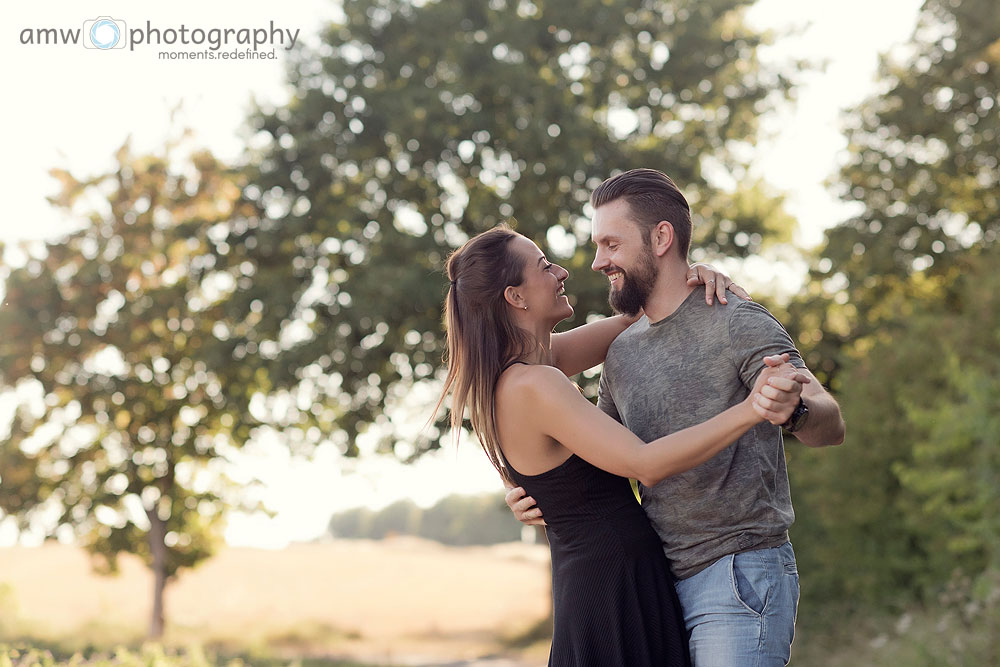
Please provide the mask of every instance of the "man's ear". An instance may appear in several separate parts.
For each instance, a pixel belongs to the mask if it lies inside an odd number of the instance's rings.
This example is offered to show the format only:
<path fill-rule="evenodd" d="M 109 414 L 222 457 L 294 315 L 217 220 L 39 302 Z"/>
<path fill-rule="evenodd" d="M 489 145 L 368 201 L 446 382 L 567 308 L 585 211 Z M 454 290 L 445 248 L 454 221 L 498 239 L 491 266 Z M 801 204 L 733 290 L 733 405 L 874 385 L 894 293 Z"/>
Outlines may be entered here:
<path fill-rule="evenodd" d="M 524 304 L 523 298 L 516 288 L 512 286 L 507 286 L 504 291 L 504 298 L 509 304 L 519 309 L 523 308 Z"/>
<path fill-rule="evenodd" d="M 669 221 L 662 220 L 656 224 L 651 233 L 651 246 L 654 254 L 658 257 L 662 257 L 671 249 L 675 242 L 676 238 L 673 226 Z"/>

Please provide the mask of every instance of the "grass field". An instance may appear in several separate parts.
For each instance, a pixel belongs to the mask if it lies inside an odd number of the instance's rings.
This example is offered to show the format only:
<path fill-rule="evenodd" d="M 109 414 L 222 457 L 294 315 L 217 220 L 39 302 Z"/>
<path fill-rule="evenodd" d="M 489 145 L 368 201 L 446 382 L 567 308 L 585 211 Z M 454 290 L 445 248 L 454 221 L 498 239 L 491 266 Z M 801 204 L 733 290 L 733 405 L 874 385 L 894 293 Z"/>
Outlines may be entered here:
<path fill-rule="evenodd" d="M 514 544 L 459 549 L 407 537 L 380 541 L 348 541 L 294 546 L 280 551 L 228 549 L 171 585 L 167 594 L 168 632 L 163 646 L 141 646 L 149 615 L 151 575 L 136 559 L 123 559 L 121 576 L 104 578 L 92 573 L 86 553 L 60 544 L 34 548 L 0 548 L 0 667 L 107 666 L 205 667 L 212 664 L 233 667 L 355 667 L 359 665 L 430 665 L 500 667 L 533 667 L 545 664 L 548 647 L 544 624 L 548 609 L 548 553 L 544 546 Z M 791 663 L 797 667 L 898 666 L 916 667 L 1000 665 L 999 616 L 995 602 L 965 616 L 945 609 L 916 609 L 901 616 L 829 613 L 822 619 L 802 617 Z M 85 657 L 69 659 L 79 649 Z"/>
<path fill-rule="evenodd" d="M 548 614 L 548 554 L 545 546 L 514 544 L 456 549 L 409 537 L 376 542 L 352 541 L 296 545 L 283 550 L 226 549 L 194 571 L 186 572 L 167 589 L 167 646 L 201 645 L 228 654 L 332 657 L 383 664 L 461 664 L 488 656 L 507 656 L 510 665 L 544 665 L 548 643 L 521 641 Z M 0 639 L 53 643 L 67 650 L 87 646 L 139 645 L 147 626 L 151 597 L 151 575 L 136 559 L 124 559 L 119 576 L 103 577 L 92 573 L 87 553 L 72 547 L 53 544 L 35 548 L 0 548 Z"/>

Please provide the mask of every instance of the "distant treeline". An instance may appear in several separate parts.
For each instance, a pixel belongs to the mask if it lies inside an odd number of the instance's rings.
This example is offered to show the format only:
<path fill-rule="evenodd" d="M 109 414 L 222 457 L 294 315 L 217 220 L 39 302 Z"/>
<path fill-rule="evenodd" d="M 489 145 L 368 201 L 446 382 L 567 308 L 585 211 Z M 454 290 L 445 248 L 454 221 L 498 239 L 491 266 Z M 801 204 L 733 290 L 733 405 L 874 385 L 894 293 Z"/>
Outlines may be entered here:
<path fill-rule="evenodd" d="M 474 496 L 450 495 L 430 508 L 422 509 L 408 499 L 398 501 L 379 511 L 363 508 L 356 508 L 333 515 L 329 523 L 329 531 L 335 538 L 358 539 L 379 539 L 394 535 L 411 535 L 433 540 L 449 545 L 486 545 L 519 540 L 521 536 L 521 524 L 516 521 L 505 503 L 503 493 Z"/>

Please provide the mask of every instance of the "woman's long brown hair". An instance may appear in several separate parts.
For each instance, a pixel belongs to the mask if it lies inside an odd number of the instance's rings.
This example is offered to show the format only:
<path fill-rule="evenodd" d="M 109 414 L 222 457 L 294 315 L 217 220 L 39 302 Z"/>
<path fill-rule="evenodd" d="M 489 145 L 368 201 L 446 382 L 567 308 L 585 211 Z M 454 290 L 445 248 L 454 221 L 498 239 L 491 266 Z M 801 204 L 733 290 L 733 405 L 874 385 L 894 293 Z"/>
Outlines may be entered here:
<path fill-rule="evenodd" d="M 506 365 L 529 352 L 533 344 L 530 335 L 516 325 L 510 316 L 511 307 L 504 298 L 505 287 L 521 285 L 526 261 L 511 249 L 510 242 L 520 236 L 506 225 L 499 225 L 472 238 L 450 256 L 447 262 L 447 276 L 451 282 L 445 303 L 444 313 L 448 344 L 447 359 L 448 372 L 443 390 L 435 408 L 434 415 L 439 410 L 448 393 L 453 393 L 450 421 L 454 439 L 457 443 L 465 411 L 468 407 L 472 427 L 489 459 L 504 479 L 511 482 L 501 450 L 495 419 L 495 398 L 497 382 Z"/>

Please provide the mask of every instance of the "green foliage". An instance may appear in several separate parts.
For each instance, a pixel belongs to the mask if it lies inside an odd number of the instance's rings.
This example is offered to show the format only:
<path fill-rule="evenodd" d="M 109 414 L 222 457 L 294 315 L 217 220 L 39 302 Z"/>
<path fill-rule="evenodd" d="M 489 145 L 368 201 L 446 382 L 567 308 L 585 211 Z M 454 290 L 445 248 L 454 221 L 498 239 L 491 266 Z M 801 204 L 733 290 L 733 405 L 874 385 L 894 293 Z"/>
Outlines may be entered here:
<path fill-rule="evenodd" d="M 378 539 L 393 535 L 404 534 L 415 534 L 419 531 L 420 517 L 420 510 L 413 502 L 407 499 L 403 499 L 391 504 L 382 510 L 374 514 L 371 520 L 370 537 Z"/>
<path fill-rule="evenodd" d="M 792 533 L 804 576 L 801 615 L 809 632 L 831 635 L 823 623 L 837 623 L 847 614 L 915 611 L 925 624 L 950 628 L 946 633 L 911 634 L 877 653 L 844 636 L 841 645 L 854 645 L 839 664 L 994 664 L 998 645 L 977 638 L 997 634 L 998 494 L 1000 428 L 994 415 L 1000 374 L 1000 314 L 998 266 L 1000 118 L 995 109 L 1000 93 L 1000 17 L 985 0 L 929 0 L 904 60 L 883 61 L 883 91 L 862 104 L 848 119 L 850 158 L 842 169 L 840 187 L 844 200 L 858 203 L 857 215 L 830 231 L 812 274 L 808 293 L 788 307 L 808 363 L 833 389 L 841 403 L 848 431 L 845 446 L 819 456 L 789 447 L 789 473 L 798 517 Z"/>
<path fill-rule="evenodd" d="M 1000 396 L 995 378 L 1000 377 L 1000 279 L 993 269 L 1000 258 L 1000 246 L 995 245 L 957 263 L 955 281 L 907 302 L 907 307 L 864 346 L 854 348 L 839 376 L 842 390 L 839 396 L 849 433 L 845 446 L 820 458 L 791 450 L 790 473 L 798 516 L 794 534 L 799 542 L 809 545 L 801 555 L 811 575 L 803 585 L 805 597 L 849 599 L 884 606 L 937 594 L 956 568 L 972 573 L 1000 570 L 996 536 L 1000 531 L 997 514 L 998 436 L 995 408 Z M 920 294 L 923 277 L 914 277 L 909 294 Z"/>
<path fill-rule="evenodd" d="M 16 390 L 20 400 L 7 437 L 0 446 L 0 509 L 26 526 L 51 532 L 69 526 L 106 571 L 115 571 L 119 553 L 136 553 L 164 580 L 210 556 L 220 538 L 221 522 L 227 510 L 240 504 L 239 490 L 227 481 L 216 460 L 243 443 L 255 421 L 247 412 L 257 379 L 232 362 L 234 345 L 222 320 L 225 299 L 245 276 L 215 265 L 226 249 L 213 227 L 253 212 L 242 200 L 243 179 L 205 151 L 176 162 L 170 146 L 164 156 L 133 156 L 127 143 L 118 151 L 116 170 L 83 181 L 60 169 L 52 172 L 63 188 L 51 203 L 73 212 L 83 228 L 31 252 L 23 266 L 5 267 L 6 303 L 0 314 L 0 386 Z M 54 509 L 60 512 L 53 525 L 40 518 Z"/>
<path fill-rule="evenodd" d="M 343 4 L 345 21 L 328 27 L 318 48 L 295 53 L 288 74 L 296 96 L 284 109 L 263 109 L 251 119 L 256 170 L 249 193 L 266 218 L 258 227 L 232 231 L 230 262 L 252 261 L 259 291 L 291 297 L 274 304 L 267 298 L 252 337 L 273 340 L 295 320 L 304 323 L 312 336 L 272 360 L 247 358 L 246 363 L 268 363 L 276 387 L 296 382 L 304 369 L 329 377 L 328 393 L 346 452 L 356 453 L 354 436 L 371 424 L 388 426 L 386 416 L 419 383 L 434 377 L 442 364 L 443 334 L 440 321 L 444 282 L 439 275 L 447 254 L 471 235 L 514 217 L 521 232 L 548 245 L 573 273 L 578 322 L 592 312 L 606 312 L 606 282 L 590 271 L 589 225 L 582 211 L 591 189 L 615 171 L 638 166 L 662 167 L 684 186 L 696 211 L 697 246 L 732 255 L 746 255 L 775 235 L 787 235 L 792 222 L 774 210 L 763 187 L 749 187 L 735 198 L 709 185 L 702 169 L 707 162 L 739 181 L 746 171 L 732 150 L 754 140 L 758 115 L 789 87 L 783 75 L 760 66 L 756 53 L 762 39 L 741 22 L 747 0 L 649 0 L 639 4 L 617 0 L 523 2 L 466 0 L 414 3 L 395 0 L 352 0 Z"/>
<path fill-rule="evenodd" d="M 864 615 L 834 602 L 805 614 L 799 613 L 791 664 L 808 666 L 841 667 L 872 666 L 955 667 L 995 665 L 1000 663 L 1000 574 L 996 573 L 984 588 L 985 595 L 972 595 L 968 578 L 958 577 L 950 581 L 946 590 L 929 605 L 912 605 L 905 611 L 889 615 L 868 608 Z"/>
<path fill-rule="evenodd" d="M 251 664 L 263 667 L 363 667 L 361 663 L 330 658 L 308 658 L 289 660 L 255 657 L 247 661 L 240 657 L 230 657 L 210 654 L 197 647 L 180 651 L 165 648 L 156 644 L 146 644 L 136 651 L 121 647 L 108 652 L 80 652 L 64 655 L 60 652 L 19 643 L 9 644 L 0 643 L 0 667 L 210 667 L 214 666 L 241 667 Z M 376 667 L 371 663 L 364 663 L 364 667 Z"/>
<path fill-rule="evenodd" d="M 923 397 L 900 401 L 906 418 L 913 425 L 917 435 L 913 442 L 912 460 L 898 462 L 893 468 L 902 485 L 915 498 L 912 513 L 922 523 L 940 527 L 928 538 L 929 549 L 942 572 L 951 567 L 969 573 L 1000 572 L 1000 420 L 995 409 L 1000 402 L 1000 279 L 994 271 L 1000 256 L 1000 245 L 992 245 L 962 263 L 962 278 L 955 284 L 957 296 L 948 304 L 954 312 L 943 309 L 918 317 L 932 319 L 938 327 L 927 334 L 938 345 L 934 357 L 937 383 Z"/>
<path fill-rule="evenodd" d="M 502 493 L 474 497 L 449 495 L 423 513 L 420 535 L 446 544 L 459 546 L 492 544 L 520 540 L 522 526 L 512 516 Z"/>
<path fill-rule="evenodd" d="M 883 276 L 906 276 L 924 269 L 930 276 L 947 272 L 952 261 L 974 242 L 994 243 L 1000 230 L 1000 157 L 1000 115 L 995 107 L 1000 86 L 1000 18 L 990 0 L 927 0 L 911 51 L 903 63 L 886 60 L 881 69 L 888 91 L 869 101 L 852 117 L 848 132 L 853 157 L 844 170 L 844 198 L 864 203 L 862 213 L 832 233 L 827 255 L 852 283 L 877 289 Z"/>
<path fill-rule="evenodd" d="M 478 496 L 450 495 L 426 510 L 422 510 L 409 500 L 398 501 L 378 512 L 361 507 L 336 514 L 330 519 L 329 530 L 336 538 L 356 538 L 379 539 L 391 535 L 413 535 L 456 546 L 496 544 L 520 539 L 521 526 L 512 516 L 502 493 Z"/>
<path fill-rule="evenodd" d="M 992 0 L 926 0 L 916 33 L 900 59 L 884 58 L 881 68 L 882 91 L 855 109 L 846 119 L 850 157 L 836 186 L 844 200 L 855 204 L 858 214 L 829 231 L 814 278 L 813 292 L 797 308 L 796 316 L 808 328 L 804 337 L 814 350 L 813 360 L 828 359 L 827 373 L 835 370 L 838 350 L 882 328 L 882 321 L 894 319 L 915 275 L 951 282 L 955 265 L 971 247 L 994 244 L 1000 231 L 1000 105 L 1000 16 Z M 830 307 L 827 294 L 840 291 L 836 306 Z"/>
<path fill-rule="evenodd" d="M 80 652 L 65 656 L 51 650 L 36 648 L 19 644 L 11 645 L 0 644 L 0 667 L 109 667 L 113 666 L 130 667 L 208 667 L 216 663 L 212 662 L 199 650 L 180 653 L 168 652 L 158 645 L 151 644 L 143 647 L 140 651 L 131 651 L 122 647 L 106 654 L 99 653 L 87 656 Z M 240 667 L 245 664 L 238 659 L 222 663 L 232 667 Z"/>
<path fill-rule="evenodd" d="M 940 520 L 950 529 L 938 536 L 940 543 L 936 551 L 957 564 L 965 564 L 971 571 L 979 571 L 988 565 L 1000 566 L 1000 451 L 1000 418 L 995 408 L 1000 404 L 1000 379 L 995 368 L 988 371 L 961 363 L 953 351 L 946 360 L 946 383 L 934 403 L 928 408 L 912 407 L 907 416 L 926 434 L 926 439 L 916 442 L 912 464 L 900 464 L 895 468 L 903 486 L 922 499 L 922 516 Z"/>
<path fill-rule="evenodd" d="M 328 530 L 335 538 L 367 538 L 371 536 L 371 526 L 375 511 L 365 507 L 358 507 L 334 514 L 328 524 Z"/>

